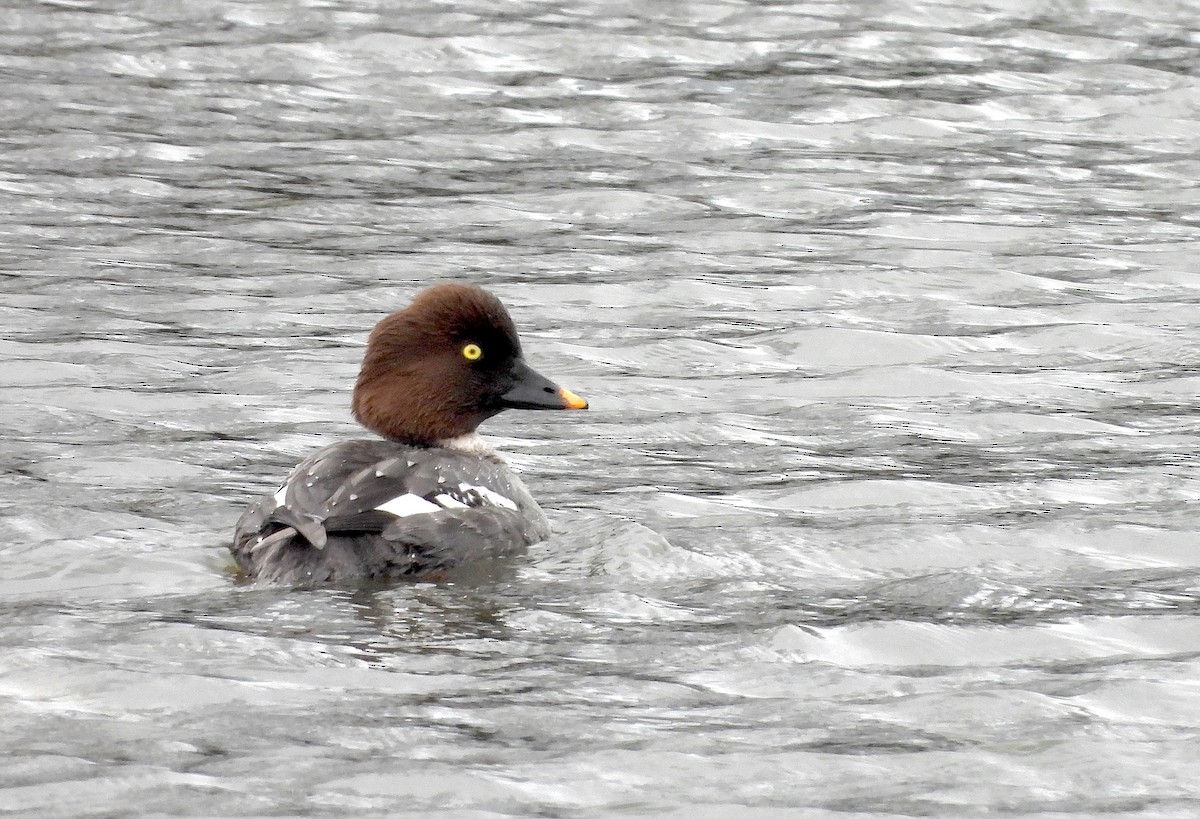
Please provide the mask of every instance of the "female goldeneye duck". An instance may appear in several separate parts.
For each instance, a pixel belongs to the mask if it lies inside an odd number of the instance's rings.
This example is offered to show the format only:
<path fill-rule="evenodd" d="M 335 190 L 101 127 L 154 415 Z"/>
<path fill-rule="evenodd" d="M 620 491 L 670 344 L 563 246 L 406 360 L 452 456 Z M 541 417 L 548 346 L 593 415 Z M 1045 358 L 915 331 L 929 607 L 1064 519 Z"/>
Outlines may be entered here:
<path fill-rule="evenodd" d="M 232 551 L 239 568 L 249 579 L 288 584 L 356 583 L 428 575 L 474 560 L 507 554 L 543 539 L 549 534 L 547 519 L 520 481 L 475 432 L 480 423 L 505 409 L 587 409 L 586 401 L 535 372 L 523 359 L 515 326 L 499 299 L 478 287 L 443 283 L 422 291 L 408 308 L 384 318 L 372 331 L 352 399 L 356 419 L 383 439 L 344 441 L 319 450 L 297 466 L 279 489 L 252 505 L 237 522 Z"/>

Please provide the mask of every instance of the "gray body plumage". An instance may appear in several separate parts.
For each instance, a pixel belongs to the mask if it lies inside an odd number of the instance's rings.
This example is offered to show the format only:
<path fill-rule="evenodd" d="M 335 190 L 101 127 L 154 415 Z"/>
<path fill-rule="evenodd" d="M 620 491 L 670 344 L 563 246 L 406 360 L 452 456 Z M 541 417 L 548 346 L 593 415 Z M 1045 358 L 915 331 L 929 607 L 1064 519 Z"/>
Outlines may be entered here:
<path fill-rule="evenodd" d="M 232 551 L 241 570 L 250 578 L 289 585 L 338 584 L 421 576 L 451 569 L 462 563 L 511 554 L 545 538 L 550 531 L 545 517 L 522 483 L 494 453 L 406 445 L 387 440 L 351 440 L 320 449 L 295 468 L 278 492 L 265 496 L 249 508 L 237 523 Z"/>

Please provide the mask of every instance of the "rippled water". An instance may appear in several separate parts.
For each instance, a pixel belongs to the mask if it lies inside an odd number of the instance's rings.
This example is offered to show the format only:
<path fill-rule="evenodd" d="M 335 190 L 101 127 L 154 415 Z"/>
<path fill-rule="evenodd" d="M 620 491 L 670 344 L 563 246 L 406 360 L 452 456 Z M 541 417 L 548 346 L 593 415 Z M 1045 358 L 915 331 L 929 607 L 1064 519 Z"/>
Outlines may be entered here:
<path fill-rule="evenodd" d="M 1200 421 L 1200 4 L 1193 2 L 629 3 L 69 2 L 8 2 L 0 13 L 0 248 L 0 612 L 0 810 L 23 815 L 752 816 L 1194 816 L 1200 812 L 1200 553 L 1197 549 Z M 534 365 L 592 400 L 587 415 L 506 414 L 486 426 L 552 517 L 557 535 L 511 566 L 476 577 L 369 592 L 260 590 L 235 585 L 224 547 L 240 509 L 313 448 L 355 434 L 347 399 L 369 327 L 427 283 L 447 278 L 483 283 L 510 304 Z"/>

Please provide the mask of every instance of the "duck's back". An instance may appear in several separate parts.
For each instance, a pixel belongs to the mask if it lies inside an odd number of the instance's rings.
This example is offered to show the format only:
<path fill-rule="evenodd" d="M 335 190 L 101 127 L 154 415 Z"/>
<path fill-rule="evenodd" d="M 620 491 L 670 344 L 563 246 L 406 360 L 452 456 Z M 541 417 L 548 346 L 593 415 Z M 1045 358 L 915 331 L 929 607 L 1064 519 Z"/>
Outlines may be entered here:
<path fill-rule="evenodd" d="M 442 447 L 416 447 L 385 440 L 352 440 L 321 449 L 297 466 L 274 494 L 262 497 L 238 520 L 232 552 L 240 568 L 250 578 L 289 584 L 347 583 L 426 575 L 468 562 L 506 555 L 545 538 L 549 532 L 546 519 L 519 479 L 493 454 Z"/>

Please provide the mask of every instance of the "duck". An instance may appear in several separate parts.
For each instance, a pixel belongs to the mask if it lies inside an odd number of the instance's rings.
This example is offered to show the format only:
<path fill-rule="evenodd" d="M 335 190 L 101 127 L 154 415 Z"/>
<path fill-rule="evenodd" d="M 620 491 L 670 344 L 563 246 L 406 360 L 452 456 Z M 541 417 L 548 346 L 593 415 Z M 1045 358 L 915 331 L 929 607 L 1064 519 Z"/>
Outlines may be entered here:
<path fill-rule="evenodd" d="M 476 431 L 481 423 L 505 410 L 583 410 L 589 402 L 535 371 L 525 359 L 514 322 L 499 298 L 481 287 L 461 283 L 441 283 L 422 290 L 406 308 L 382 318 L 370 334 L 350 405 L 357 422 L 378 437 L 341 441 L 315 451 L 295 467 L 279 487 L 250 505 L 236 523 L 231 551 L 243 580 L 273 585 L 318 586 L 443 577 L 465 565 L 511 555 L 550 536 L 549 521 L 522 482 Z"/>

